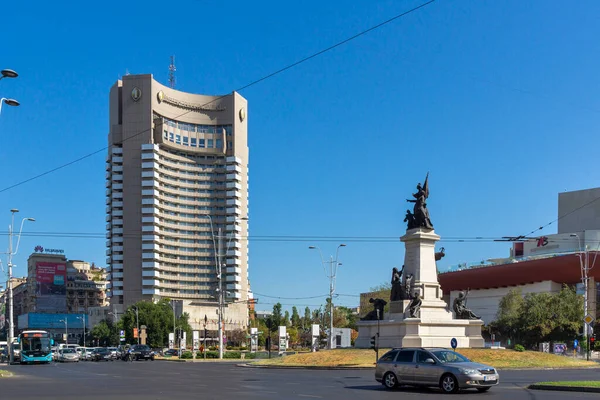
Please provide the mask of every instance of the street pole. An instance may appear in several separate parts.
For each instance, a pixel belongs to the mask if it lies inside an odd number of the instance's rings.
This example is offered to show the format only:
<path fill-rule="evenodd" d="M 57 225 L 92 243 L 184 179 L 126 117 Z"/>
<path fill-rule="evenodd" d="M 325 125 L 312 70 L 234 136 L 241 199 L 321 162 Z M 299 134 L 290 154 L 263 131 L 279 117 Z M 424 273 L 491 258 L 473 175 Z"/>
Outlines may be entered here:
<path fill-rule="evenodd" d="M 8 261 L 8 287 L 9 309 L 9 330 L 8 335 L 9 357 L 9 363 L 13 364 L 14 360 L 13 348 L 12 344 L 14 340 L 13 301 L 12 278 L 12 248 L 13 238 L 14 214 L 19 211 L 15 209 L 11 210 L 12 215 L 11 220 L 11 224 L 9 227 L 9 238 Z"/>
<path fill-rule="evenodd" d="M 205 313 L 204 324 L 204 343 L 203 347 L 204 349 L 204 359 L 206 360 L 207 355 L 206 354 L 208 350 L 207 337 L 207 316 Z"/>
<path fill-rule="evenodd" d="M 17 209 L 11 209 L 11 222 L 8 234 L 9 242 L 7 258 L 8 270 L 8 280 L 7 284 L 9 305 L 9 328 L 8 335 L 9 359 L 9 363 L 14 363 L 14 355 L 12 345 L 14 338 L 14 316 L 12 270 L 13 265 L 12 262 L 12 257 L 17 254 L 20 242 L 21 235 L 23 227 L 25 221 L 36 221 L 32 218 L 22 218 L 21 227 L 18 236 L 17 245 L 13 252 L 14 219 L 15 213 L 20 211 Z"/>
<path fill-rule="evenodd" d="M 173 323 L 174 329 L 173 328 L 174 339 L 174 343 L 173 343 L 175 346 L 175 337 L 176 331 L 175 333 L 176 325 L 175 307 L 175 300 L 171 300 L 171 304 L 173 311 Z"/>
<path fill-rule="evenodd" d="M 334 313 L 333 305 L 334 283 L 334 277 L 335 279 L 334 270 L 334 263 L 333 256 L 330 256 L 330 321 L 330 325 L 328 341 L 328 349 L 333 349 L 333 311 Z"/>
<path fill-rule="evenodd" d="M 571 234 L 570 237 L 577 237 L 579 245 L 579 252 L 580 264 L 582 279 L 584 287 L 584 318 L 588 315 L 588 250 L 587 246 L 584 241 L 584 248 L 582 249 L 581 239 L 578 234 Z M 583 338 L 586 345 L 586 358 L 589 362 L 590 352 L 590 348 L 589 333 L 589 326 L 584 319 L 583 329 Z"/>
<path fill-rule="evenodd" d="M 65 345 L 68 345 L 68 327 L 67 318 L 63 319 L 65 320 L 61 320 L 58 322 L 64 322 L 65 324 L 65 337 L 66 335 L 65 341 Z"/>
<path fill-rule="evenodd" d="M 137 307 L 135 308 L 136 314 L 136 320 L 137 330 L 137 334 L 138 346 L 140 343 L 140 337 L 139 320 L 139 311 Z"/>
<path fill-rule="evenodd" d="M 330 289 L 329 293 L 330 305 L 330 310 L 329 333 L 327 339 L 327 349 L 331 350 L 333 347 L 333 314 L 334 310 L 333 303 L 333 297 L 335 290 L 335 281 L 337 273 L 337 267 L 342 264 L 338 263 L 339 249 L 346 246 L 345 244 L 340 244 L 337 248 L 336 253 L 335 260 L 332 255 L 329 262 L 330 266 L 330 273 L 328 277 L 330 282 Z M 323 258 L 322 253 L 320 248 L 316 246 L 309 246 L 309 249 L 318 249 L 320 254 L 323 267 L 325 271 L 325 262 Z"/>
<path fill-rule="evenodd" d="M 379 308 L 376 309 L 377 315 L 377 330 L 376 347 L 375 352 L 376 350 L 376 364 L 379 358 L 378 355 L 379 346 L 380 330 L 380 312 Z"/>
<path fill-rule="evenodd" d="M 83 325 L 83 347 L 87 346 L 86 345 L 86 329 L 85 318 L 85 314 L 81 314 L 83 315 L 81 317 L 77 317 L 77 319 L 81 320 Z"/>
<path fill-rule="evenodd" d="M 223 329 L 222 325 L 223 317 L 222 318 L 223 310 L 223 303 L 222 272 L 222 233 L 221 228 L 219 228 L 218 235 L 218 268 L 217 272 L 219 293 L 218 296 L 219 306 L 218 325 L 219 355 L 219 359 L 223 359 Z"/>

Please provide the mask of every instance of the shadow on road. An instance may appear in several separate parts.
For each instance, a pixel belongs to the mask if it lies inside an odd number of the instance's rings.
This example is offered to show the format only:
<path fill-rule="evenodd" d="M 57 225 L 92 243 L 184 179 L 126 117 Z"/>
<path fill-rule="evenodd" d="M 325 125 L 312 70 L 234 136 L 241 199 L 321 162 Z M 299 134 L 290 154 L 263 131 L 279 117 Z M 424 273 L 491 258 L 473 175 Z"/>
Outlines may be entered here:
<path fill-rule="evenodd" d="M 431 393 L 443 393 L 440 389 L 435 388 L 419 387 L 401 387 L 390 390 L 385 388 L 383 385 L 376 385 L 365 385 L 349 386 L 345 386 L 345 389 L 357 390 L 372 391 L 385 391 L 403 393 L 424 393 L 422 394 Z M 465 395 L 472 394 L 480 394 L 475 390 L 461 390 L 460 393 Z"/>

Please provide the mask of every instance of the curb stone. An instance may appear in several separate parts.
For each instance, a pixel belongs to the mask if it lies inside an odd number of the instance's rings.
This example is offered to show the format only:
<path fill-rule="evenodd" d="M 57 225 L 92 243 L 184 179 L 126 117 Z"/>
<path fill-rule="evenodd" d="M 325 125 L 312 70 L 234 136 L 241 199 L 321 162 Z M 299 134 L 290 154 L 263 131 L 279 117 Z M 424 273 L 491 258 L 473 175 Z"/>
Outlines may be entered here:
<path fill-rule="evenodd" d="M 600 393 L 600 388 L 594 387 L 561 386 L 547 385 L 543 385 L 533 384 L 528 386 L 528 389 L 537 390 L 557 391 L 580 392 Z"/>

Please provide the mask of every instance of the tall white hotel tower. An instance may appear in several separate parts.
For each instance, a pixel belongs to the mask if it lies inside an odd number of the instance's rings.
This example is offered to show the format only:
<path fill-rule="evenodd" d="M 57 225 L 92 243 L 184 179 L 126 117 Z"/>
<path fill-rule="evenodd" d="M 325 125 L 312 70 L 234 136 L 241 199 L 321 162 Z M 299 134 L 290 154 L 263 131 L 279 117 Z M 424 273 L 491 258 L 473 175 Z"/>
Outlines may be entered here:
<path fill-rule="evenodd" d="M 209 322 L 208 329 L 216 329 L 220 292 L 223 296 L 225 329 L 246 329 L 248 321 L 248 307 L 252 299 L 248 278 L 248 182 L 247 101 L 236 92 L 223 97 L 188 94 L 162 85 L 147 75 L 126 75 L 114 84 L 110 91 L 109 151 L 106 164 L 107 262 L 110 274 L 111 307 L 117 316 L 137 301 L 155 301 L 165 298 L 172 299 L 177 313 L 188 312 L 193 329 L 203 329 L 205 314 Z"/>

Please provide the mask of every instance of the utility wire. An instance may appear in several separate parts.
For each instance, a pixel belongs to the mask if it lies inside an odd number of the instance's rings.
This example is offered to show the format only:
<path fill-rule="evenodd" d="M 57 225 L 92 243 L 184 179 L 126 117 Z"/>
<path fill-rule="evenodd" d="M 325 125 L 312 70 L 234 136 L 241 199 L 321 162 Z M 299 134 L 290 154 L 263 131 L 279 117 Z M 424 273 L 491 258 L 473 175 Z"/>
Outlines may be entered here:
<path fill-rule="evenodd" d="M 581 209 L 586 207 L 599 200 L 600 200 L 600 196 L 599 196 L 584 204 L 578 207 L 548 223 L 539 227 L 539 228 L 535 229 L 527 234 L 522 236 L 528 236 L 543 229 L 548 226 L 568 216 Z"/>
<path fill-rule="evenodd" d="M 278 70 L 253 81 L 233 91 L 239 92 L 275 76 L 334 49 L 383 26 L 427 6 L 437 0 L 431 0 L 393 17 L 361 32 L 317 52 Z M 0 190 L 0 194 L 4 192 L 52 173 L 89 158 L 112 147 L 112 145 L 109 145 L 64 164 L 4 188 Z M 141 135 L 146 132 L 150 132 L 151 128 L 139 132 L 122 140 L 117 144 L 122 145 L 125 141 L 130 140 Z M 214 102 L 231 95 L 227 94 L 216 98 L 202 105 L 204 107 Z M 176 120 L 192 111 L 193 110 L 189 110 L 171 119 Z"/>

